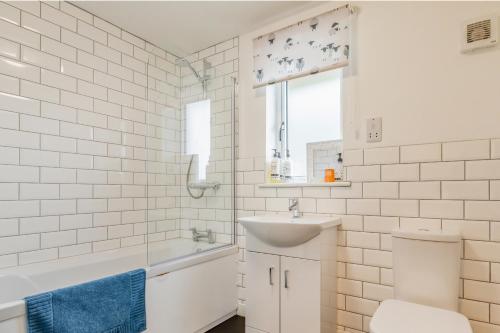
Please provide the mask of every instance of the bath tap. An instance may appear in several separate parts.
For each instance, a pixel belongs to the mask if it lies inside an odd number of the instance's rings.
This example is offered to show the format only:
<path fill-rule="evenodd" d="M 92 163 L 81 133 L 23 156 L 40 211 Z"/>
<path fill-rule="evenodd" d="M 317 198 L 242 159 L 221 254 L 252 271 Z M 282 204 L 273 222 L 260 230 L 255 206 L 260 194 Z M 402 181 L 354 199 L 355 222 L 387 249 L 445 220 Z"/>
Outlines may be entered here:
<path fill-rule="evenodd" d="M 298 199 L 294 198 L 295 199 L 289 199 L 289 211 L 293 213 L 292 214 L 293 218 L 298 218 L 302 216 L 302 214 L 299 210 L 299 204 Z"/>
<path fill-rule="evenodd" d="M 209 229 L 205 232 L 197 231 L 196 228 L 192 228 L 190 229 L 192 232 L 192 237 L 193 241 L 198 242 L 203 238 L 206 238 L 209 244 L 214 244 L 216 240 L 215 239 L 215 233 L 210 229 Z"/>

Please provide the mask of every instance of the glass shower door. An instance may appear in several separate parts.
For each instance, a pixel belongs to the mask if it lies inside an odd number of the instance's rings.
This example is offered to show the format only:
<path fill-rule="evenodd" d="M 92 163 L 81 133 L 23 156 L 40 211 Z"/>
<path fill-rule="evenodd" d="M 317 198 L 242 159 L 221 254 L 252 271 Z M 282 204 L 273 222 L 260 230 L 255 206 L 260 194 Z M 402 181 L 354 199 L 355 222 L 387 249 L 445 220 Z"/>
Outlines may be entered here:
<path fill-rule="evenodd" d="M 157 92 L 152 86 L 149 90 L 147 160 L 148 188 L 148 256 L 150 265 L 182 257 L 234 243 L 234 130 L 234 80 L 230 73 L 218 74 L 208 61 L 201 59 L 192 61 L 176 60 L 176 73 L 166 80 L 178 84 L 173 91 L 175 95 L 171 100 L 167 99 L 167 105 L 161 105 Z M 149 77 L 148 82 L 158 87 L 158 79 Z"/>

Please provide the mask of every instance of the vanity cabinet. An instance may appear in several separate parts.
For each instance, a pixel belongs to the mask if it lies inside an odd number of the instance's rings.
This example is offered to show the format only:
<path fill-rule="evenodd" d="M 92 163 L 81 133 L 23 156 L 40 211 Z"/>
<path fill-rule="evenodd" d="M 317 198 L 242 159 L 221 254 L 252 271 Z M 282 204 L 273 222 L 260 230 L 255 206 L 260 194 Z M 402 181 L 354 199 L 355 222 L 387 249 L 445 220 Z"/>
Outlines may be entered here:
<path fill-rule="evenodd" d="M 320 332 L 320 307 L 321 301 L 320 292 L 321 272 L 320 261 L 254 252 L 248 251 L 247 256 L 247 265 L 248 269 L 247 280 L 248 301 L 246 319 L 247 333 L 257 332 L 278 333 L 311 333 Z"/>
<path fill-rule="evenodd" d="M 336 318 L 337 227 L 341 222 L 340 217 L 318 216 L 305 216 L 298 218 L 276 215 L 238 218 L 246 229 L 246 275 L 245 279 L 246 289 L 246 333 L 335 333 L 337 327 Z"/>

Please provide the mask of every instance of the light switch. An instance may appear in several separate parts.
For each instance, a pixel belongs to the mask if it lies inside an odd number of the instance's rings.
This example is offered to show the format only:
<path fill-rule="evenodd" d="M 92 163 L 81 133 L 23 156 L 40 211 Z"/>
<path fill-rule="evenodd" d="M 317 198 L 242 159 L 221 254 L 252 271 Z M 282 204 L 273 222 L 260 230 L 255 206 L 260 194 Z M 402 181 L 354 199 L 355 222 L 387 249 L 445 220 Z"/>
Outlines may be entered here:
<path fill-rule="evenodd" d="M 382 119 L 383 118 L 380 117 L 376 118 L 371 118 L 367 119 L 367 125 L 366 123 L 367 133 L 367 142 L 378 142 L 382 141 Z"/>

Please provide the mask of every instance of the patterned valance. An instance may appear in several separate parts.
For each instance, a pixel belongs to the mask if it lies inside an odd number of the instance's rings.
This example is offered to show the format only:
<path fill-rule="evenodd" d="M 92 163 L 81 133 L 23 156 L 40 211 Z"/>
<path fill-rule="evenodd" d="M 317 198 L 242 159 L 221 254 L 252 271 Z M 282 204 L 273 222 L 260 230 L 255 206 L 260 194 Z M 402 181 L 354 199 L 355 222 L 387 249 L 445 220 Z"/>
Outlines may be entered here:
<path fill-rule="evenodd" d="M 347 5 L 320 15 L 257 38 L 253 40 L 254 54 L 254 88 L 315 73 L 348 65 L 350 50 L 350 22 L 349 17 L 352 9 Z"/>

